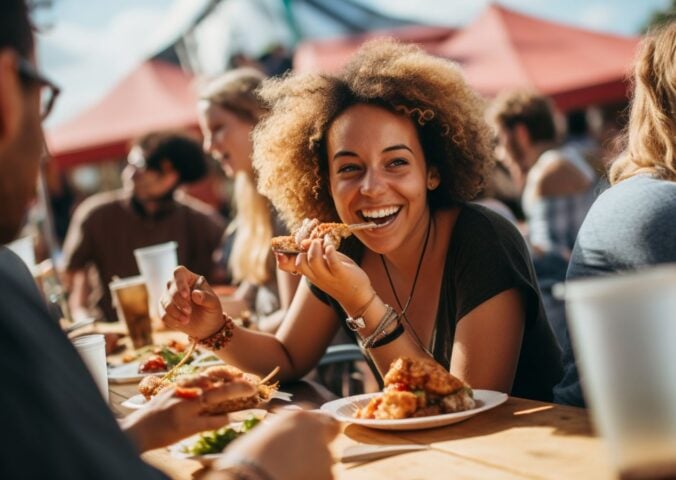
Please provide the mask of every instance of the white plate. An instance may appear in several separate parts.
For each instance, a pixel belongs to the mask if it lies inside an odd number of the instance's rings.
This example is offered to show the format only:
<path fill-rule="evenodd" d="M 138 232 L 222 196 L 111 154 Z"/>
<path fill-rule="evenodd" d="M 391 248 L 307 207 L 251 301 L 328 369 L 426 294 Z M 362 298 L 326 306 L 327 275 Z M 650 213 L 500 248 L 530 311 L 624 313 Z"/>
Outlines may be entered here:
<path fill-rule="evenodd" d="M 362 408 L 375 396 L 381 395 L 381 393 L 374 393 L 352 396 L 328 402 L 321 406 L 321 410 L 331 413 L 336 419 L 342 422 L 355 424 L 371 428 L 387 430 L 410 430 L 431 428 L 443 426 L 463 421 L 479 413 L 493 408 L 505 402 L 508 397 L 505 393 L 487 390 L 473 390 L 476 407 L 470 410 L 454 413 L 422 417 L 387 420 L 365 419 L 354 418 L 353 414 L 357 408 Z"/>
<path fill-rule="evenodd" d="M 122 406 L 128 409 L 133 410 L 137 410 L 144 407 L 147 402 L 144 396 L 140 394 L 138 394 L 129 398 L 120 404 Z M 271 399 L 277 399 L 285 401 L 291 401 L 292 395 L 291 393 L 277 391 L 272 395 Z"/>
<path fill-rule="evenodd" d="M 157 376 L 162 376 L 167 373 L 167 371 L 150 373 L 139 373 L 138 370 L 140 365 L 140 361 L 136 361 L 116 366 L 108 366 L 108 378 L 110 383 L 128 383 L 137 382 L 150 375 Z M 205 367 L 224 364 L 224 362 L 220 360 L 213 360 L 201 361 L 199 358 L 187 364 L 188 365 Z"/>
<path fill-rule="evenodd" d="M 195 460 L 206 466 L 208 466 L 221 456 L 223 452 L 203 455 L 195 455 L 183 452 L 183 448 L 191 445 L 200 438 L 198 433 L 167 447 L 172 456 L 179 459 L 184 459 Z M 239 428 L 241 422 L 252 415 L 263 421 L 268 412 L 262 409 L 250 409 L 227 414 L 231 422 L 228 426 L 232 428 Z"/>

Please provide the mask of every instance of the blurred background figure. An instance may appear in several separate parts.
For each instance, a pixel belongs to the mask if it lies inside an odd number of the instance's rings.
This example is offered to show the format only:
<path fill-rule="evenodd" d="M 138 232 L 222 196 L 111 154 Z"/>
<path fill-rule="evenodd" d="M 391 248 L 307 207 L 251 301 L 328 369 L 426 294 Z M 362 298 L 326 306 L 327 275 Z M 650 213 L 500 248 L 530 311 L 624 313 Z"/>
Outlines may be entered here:
<path fill-rule="evenodd" d="M 497 149 L 499 160 L 505 165 L 521 195 L 521 205 L 526 218 L 525 234 L 528 239 L 548 319 L 560 344 L 566 330 L 563 303 L 553 298 L 551 287 L 556 283 L 564 280 L 568 262 L 579 228 L 594 198 L 594 188 L 597 178 L 593 168 L 587 162 L 582 153 L 592 142 L 579 135 L 571 145 L 563 145 L 557 132 L 555 114 L 549 98 L 529 91 L 513 91 L 500 94 L 493 102 L 489 109 L 488 116 L 497 134 Z"/>
<path fill-rule="evenodd" d="M 634 70 L 634 92 L 626 138 L 626 150 L 610 167 L 609 178 L 612 187 L 600 195 L 591 208 L 579 232 L 567 273 L 567 279 L 604 275 L 663 263 L 676 262 L 676 121 L 674 115 L 676 108 L 676 22 L 672 22 L 648 35 L 643 42 Z M 564 347 L 565 374 L 561 383 L 554 388 L 555 401 L 580 406 L 585 405 L 569 339 L 566 332 Z"/>
<path fill-rule="evenodd" d="M 226 175 L 235 178 L 234 197 L 236 214 L 228 230 L 229 237 L 223 250 L 222 261 L 228 265 L 232 278 L 239 288 L 232 296 L 221 299 L 224 310 L 235 318 L 249 318 L 261 330 L 274 332 L 281 321 L 298 284 L 298 279 L 284 272 L 278 271 L 270 249 L 270 241 L 273 236 L 286 234 L 286 230 L 269 201 L 258 192 L 251 160 L 252 149 L 251 132 L 265 110 L 255 92 L 265 77 L 261 72 L 252 68 L 240 68 L 231 71 L 213 80 L 203 88 L 198 106 L 200 127 L 204 137 L 204 149 L 220 161 Z"/>
<path fill-rule="evenodd" d="M 88 198 L 76 209 L 64 243 L 63 259 L 70 286 L 69 306 L 74 317 L 90 315 L 90 293 L 94 292 L 96 304 L 105 320 L 114 322 L 117 318 L 111 300 L 108 284 L 116 276 L 122 278 L 138 275 L 139 271 L 133 253 L 133 249 L 171 241 L 177 241 L 178 262 L 192 266 L 209 277 L 214 269 L 213 254 L 220 245 L 226 224 L 214 209 L 199 201 L 175 191 L 180 185 L 200 179 L 207 172 L 206 160 L 199 143 L 181 133 L 148 133 L 135 142 L 128 155 L 127 165 L 122 173 L 123 189 L 97 194 Z"/>
<path fill-rule="evenodd" d="M 532 92 L 519 91 L 503 93 L 494 100 L 489 115 L 497 133 L 499 157 L 507 166 L 515 181 L 522 189 L 522 205 L 527 221 L 527 236 L 535 254 L 555 252 L 568 259 L 580 225 L 593 199 L 593 186 L 596 180 L 596 174 L 580 153 L 580 149 L 561 144 L 557 132 L 552 104 L 548 98 Z"/>

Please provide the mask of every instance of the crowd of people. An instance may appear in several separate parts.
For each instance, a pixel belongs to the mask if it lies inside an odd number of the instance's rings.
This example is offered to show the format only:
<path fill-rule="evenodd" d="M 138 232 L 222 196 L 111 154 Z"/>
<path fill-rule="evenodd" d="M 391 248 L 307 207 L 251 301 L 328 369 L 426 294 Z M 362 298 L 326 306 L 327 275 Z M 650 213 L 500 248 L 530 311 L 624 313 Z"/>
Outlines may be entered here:
<path fill-rule="evenodd" d="M 458 65 L 389 39 L 366 43 L 338 75 L 293 74 L 269 78 L 251 68 L 234 69 L 203 87 L 198 106 L 203 145 L 182 133 L 153 132 L 130 147 L 121 190 L 93 196 L 77 207 L 64 242 L 72 311 L 86 311 L 93 269 L 101 286 L 99 305 L 106 320 L 115 320 L 106 286 L 113 277 L 135 276 L 134 248 L 177 240 L 179 263 L 158 306 L 165 325 L 212 347 L 215 355 L 245 371 L 264 375 L 278 366 L 282 383 L 300 379 L 315 367 L 339 330 L 359 348 L 379 381 L 397 357 L 432 359 L 474 388 L 500 391 L 524 398 L 584 406 L 584 396 L 561 304 L 551 297 L 551 284 L 568 279 L 611 274 L 676 261 L 676 74 L 676 22 L 645 35 L 636 60 L 630 112 L 622 154 L 610 164 L 607 179 L 590 158 L 589 143 L 562 140 L 551 100 L 533 92 L 504 92 L 487 105 L 467 84 Z M 117 422 L 66 335 L 50 316 L 30 272 L 12 252 L 0 246 L 0 358 L 6 367 L 0 411 L 14 440 L 0 463 L 0 477 L 115 478 L 162 478 L 162 474 L 141 461 L 139 453 L 227 423 L 226 417 L 200 415 L 202 406 L 248 393 L 249 383 L 235 381 L 192 398 L 178 398 L 171 387 L 158 395 L 146 407 Z M 0 9 L 0 245 L 17 236 L 34 195 L 44 141 L 41 125 L 52 103 L 39 100 L 58 91 L 36 66 L 32 28 L 25 0 L 7 0 Z M 328 446 L 338 427 L 329 417 L 308 412 L 283 413 L 226 449 L 213 478 L 331 478 L 331 459 Z M 206 174 L 206 152 L 221 162 L 224 173 L 235 180 L 236 213 L 230 224 L 209 207 L 181 195 L 179 187 Z M 314 238 L 300 254 L 270 252 L 270 239 L 299 228 L 307 218 L 350 224 L 373 222 L 378 226 L 356 231 L 338 247 Z M 496 171 L 508 178 L 521 207 L 508 216 L 498 194 L 490 201 L 474 202 L 478 194 L 495 193 Z M 220 257 L 226 262 L 238 290 L 225 300 L 212 287 Z M 235 325 L 228 316 L 253 318 L 254 329 Z M 38 447 L 43 453 L 39 463 L 30 458 Z"/>

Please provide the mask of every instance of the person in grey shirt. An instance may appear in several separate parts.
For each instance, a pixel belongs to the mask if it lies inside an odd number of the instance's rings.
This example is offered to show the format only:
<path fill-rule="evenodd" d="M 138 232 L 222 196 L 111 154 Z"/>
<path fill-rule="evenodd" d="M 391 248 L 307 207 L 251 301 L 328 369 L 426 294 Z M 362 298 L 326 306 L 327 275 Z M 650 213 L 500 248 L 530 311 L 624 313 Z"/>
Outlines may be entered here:
<path fill-rule="evenodd" d="M 676 261 L 676 122 L 673 115 L 676 110 L 676 79 L 673 75 L 674 67 L 674 46 L 676 42 L 676 21 L 672 23 L 645 37 L 634 69 L 635 87 L 627 135 L 627 148 L 623 155 L 614 162 L 609 171 L 610 188 L 600 195 L 588 213 L 578 235 L 567 273 L 567 279 L 606 275 Z M 566 334 L 562 347 L 564 351 L 564 378 L 554 389 L 554 401 L 584 407 L 584 400 L 569 338 Z"/>

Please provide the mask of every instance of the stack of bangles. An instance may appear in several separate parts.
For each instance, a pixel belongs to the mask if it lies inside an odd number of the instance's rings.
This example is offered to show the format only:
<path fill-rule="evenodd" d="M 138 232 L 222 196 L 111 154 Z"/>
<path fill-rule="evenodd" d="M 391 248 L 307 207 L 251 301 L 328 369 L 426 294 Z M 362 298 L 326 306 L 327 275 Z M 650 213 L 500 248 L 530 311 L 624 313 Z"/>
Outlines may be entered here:
<path fill-rule="evenodd" d="M 401 336 L 404 332 L 404 327 L 401 321 L 400 315 L 389 305 L 385 304 L 387 309 L 379 323 L 373 332 L 368 336 L 360 341 L 361 345 L 364 349 L 371 349 L 381 347 L 392 342 Z"/>
<path fill-rule="evenodd" d="M 230 342 L 233 336 L 235 325 L 232 319 L 227 314 L 223 313 L 224 324 L 219 330 L 205 338 L 198 340 L 191 336 L 191 341 L 197 341 L 198 344 L 210 350 L 215 351 L 222 349 L 226 344 Z"/>

